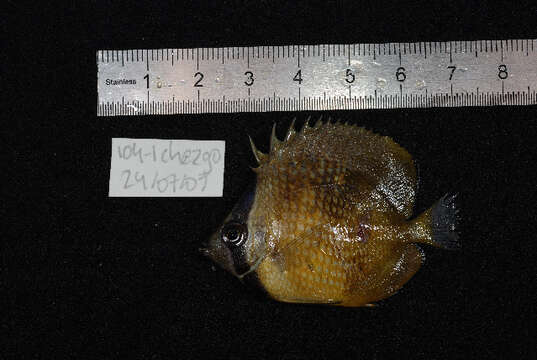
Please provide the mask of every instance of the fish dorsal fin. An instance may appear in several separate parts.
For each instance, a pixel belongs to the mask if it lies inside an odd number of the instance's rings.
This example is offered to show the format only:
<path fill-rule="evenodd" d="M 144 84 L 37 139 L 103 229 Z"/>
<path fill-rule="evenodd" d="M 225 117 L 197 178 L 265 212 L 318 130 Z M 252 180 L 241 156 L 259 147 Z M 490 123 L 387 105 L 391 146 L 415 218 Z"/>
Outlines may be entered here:
<path fill-rule="evenodd" d="M 394 207 L 400 213 L 408 218 L 412 213 L 416 189 L 416 170 L 411 155 L 404 149 L 390 138 L 376 134 L 364 128 L 344 123 L 323 122 L 319 120 L 313 126 L 309 126 L 307 121 L 298 133 L 294 128 L 293 122 L 283 141 L 277 139 L 274 125 L 270 143 L 270 153 L 265 155 L 259 152 L 252 143 L 254 154 L 260 166 L 253 170 L 261 174 L 263 168 L 291 163 L 300 164 L 305 162 L 317 164 L 320 170 L 325 163 L 336 163 L 338 167 L 346 169 L 350 173 L 365 177 L 375 189 L 382 194 Z"/>

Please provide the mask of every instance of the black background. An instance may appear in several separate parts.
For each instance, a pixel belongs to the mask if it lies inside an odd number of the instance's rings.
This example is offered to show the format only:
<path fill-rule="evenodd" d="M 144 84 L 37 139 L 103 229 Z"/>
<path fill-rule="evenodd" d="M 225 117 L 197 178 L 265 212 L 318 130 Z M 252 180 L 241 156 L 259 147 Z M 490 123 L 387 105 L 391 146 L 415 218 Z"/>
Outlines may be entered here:
<path fill-rule="evenodd" d="M 411 152 L 420 168 L 420 188 L 415 212 L 424 210 L 446 192 L 459 192 L 463 251 L 449 252 L 426 247 L 427 263 L 399 293 L 373 308 L 343 308 L 277 303 L 249 289 L 198 255 L 197 248 L 222 221 L 253 176 L 248 167 L 255 164 L 246 136 L 250 134 L 262 150 L 267 150 L 271 123 L 276 122 L 281 137 L 294 115 L 301 124 L 310 114 L 316 119 L 321 113 L 282 113 L 96 118 L 96 49 L 217 47 L 222 46 L 537 38 L 537 8 L 532 1 L 478 2 L 469 1 L 388 3 L 376 1 L 320 2 L 316 3 L 220 1 L 149 5 L 106 3 L 60 6 L 48 2 L 27 7 L 9 2 L 2 26 L 9 26 L 2 55 L 5 86 L 2 134 L 4 173 L 9 185 L 3 185 L 5 230 L 2 242 L 2 342 L 0 358 L 93 358 L 97 359 L 234 358 L 389 358 L 399 356 L 417 358 L 535 358 L 535 170 L 536 107 L 509 107 L 343 111 L 322 113 L 365 126 L 393 138 Z M 198 139 L 225 139 L 226 143 L 224 198 L 162 199 L 108 198 L 111 137 Z"/>

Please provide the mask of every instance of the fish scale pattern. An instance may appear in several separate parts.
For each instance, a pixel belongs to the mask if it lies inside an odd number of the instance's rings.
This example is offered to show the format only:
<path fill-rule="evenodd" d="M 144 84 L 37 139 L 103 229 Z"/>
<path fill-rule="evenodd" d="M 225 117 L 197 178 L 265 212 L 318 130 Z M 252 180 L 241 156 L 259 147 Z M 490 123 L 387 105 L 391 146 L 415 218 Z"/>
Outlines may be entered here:
<path fill-rule="evenodd" d="M 364 284 L 375 275 L 373 265 L 376 257 L 381 256 L 383 251 L 378 249 L 378 244 L 371 248 L 368 243 L 372 228 L 368 222 L 371 218 L 368 212 L 360 214 L 356 206 L 345 198 L 346 187 L 349 174 L 341 163 L 327 158 L 318 161 L 305 159 L 298 163 L 288 162 L 284 165 L 277 159 L 265 164 L 258 171 L 258 206 L 264 210 L 265 226 L 269 231 L 265 234 L 271 254 L 261 264 L 258 270 L 258 274 L 267 291 L 276 298 L 300 302 L 340 302 L 349 296 L 348 292 L 358 282 Z M 386 248 L 391 245 L 386 241 Z"/>

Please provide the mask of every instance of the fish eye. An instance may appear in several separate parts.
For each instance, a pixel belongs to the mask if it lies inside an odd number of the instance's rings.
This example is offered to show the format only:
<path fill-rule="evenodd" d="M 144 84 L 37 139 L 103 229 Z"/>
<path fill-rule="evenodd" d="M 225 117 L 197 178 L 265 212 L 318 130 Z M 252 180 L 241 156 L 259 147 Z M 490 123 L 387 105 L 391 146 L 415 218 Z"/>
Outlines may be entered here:
<path fill-rule="evenodd" d="M 225 243 L 230 244 L 237 246 L 241 245 L 244 240 L 246 239 L 247 235 L 247 229 L 245 225 L 241 223 L 235 222 L 230 222 L 226 224 L 222 227 L 221 235 L 222 239 Z"/>

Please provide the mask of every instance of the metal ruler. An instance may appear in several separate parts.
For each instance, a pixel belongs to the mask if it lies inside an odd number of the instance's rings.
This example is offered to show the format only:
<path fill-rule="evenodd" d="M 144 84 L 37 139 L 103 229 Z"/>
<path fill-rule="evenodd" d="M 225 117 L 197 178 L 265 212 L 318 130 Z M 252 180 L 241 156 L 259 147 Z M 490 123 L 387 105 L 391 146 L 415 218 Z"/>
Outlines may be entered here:
<path fill-rule="evenodd" d="M 181 49 L 104 50 L 97 51 L 98 81 L 98 99 L 97 112 L 99 116 L 161 114 L 249 112 L 352 109 L 370 109 L 510 105 L 537 105 L 537 39 L 514 40 L 491 40 L 407 43 L 270 46 Z"/>

